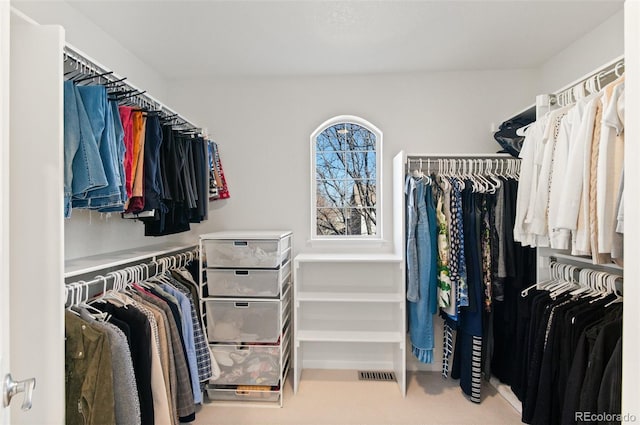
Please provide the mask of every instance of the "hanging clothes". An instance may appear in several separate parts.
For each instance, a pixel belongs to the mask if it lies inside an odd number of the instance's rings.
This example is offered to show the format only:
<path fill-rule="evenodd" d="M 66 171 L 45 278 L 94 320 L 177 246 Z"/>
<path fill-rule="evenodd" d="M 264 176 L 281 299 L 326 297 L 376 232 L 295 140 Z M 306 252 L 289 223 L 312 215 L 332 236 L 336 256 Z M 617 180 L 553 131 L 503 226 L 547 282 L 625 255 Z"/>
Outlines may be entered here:
<path fill-rule="evenodd" d="M 64 86 L 64 174 L 64 213 L 66 218 L 71 217 L 72 199 L 85 199 L 90 191 L 106 187 L 108 183 L 101 160 L 98 145 L 77 86 L 70 81 L 65 81 Z"/>
<path fill-rule="evenodd" d="M 196 306 L 199 302 L 197 296 L 188 286 L 195 287 L 193 276 L 185 269 L 175 269 L 163 275 L 132 286 L 127 294 L 110 292 L 93 302 L 90 310 L 82 304 L 66 311 L 66 366 L 68 378 L 67 399 L 67 423 L 72 423 L 159 424 L 177 425 L 181 422 L 192 422 L 195 418 L 195 405 L 203 403 L 202 388 L 206 382 L 220 373 L 219 368 L 213 363 L 203 332 Z M 107 316 L 101 316 L 95 312 L 104 312 Z M 108 392 L 108 397 L 101 392 Z"/>
<path fill-rule="evenodd" d="M 416 238 L 416 246 L 418 286 L 415 294 L 418 300 L 408 302 L 409 334 L 412 346 L 412 352 L 418 360 L 424 363 L 431 363 L 433 359 L 434 338 L 433 331 L 433 317 L 432 304 L 436 304 L 437 276 L 437 228 L 435 208 L 431 186 L 422 179 L 416 182 L 415 201 L 417 216 L 415 232 Z"/>
<path fill-rule="evenodd" d="M 115 423 L 114 391 L 113 382 L 111 352 L 107 333 L 85 322 L 77 315 L 67 311 L 65 315 L 65 340 L 66 424 L 92 424 Z"/>
<path fill-rule="evenodd" d="M 522 177 L 514 228 L 515 238 L 525 246 L 570 250 L 572 255 L 590 256 L 594 264 L 623 263 L 622 241 L 623 233 L 618 216 L 619 208 L 618 195 L 620 191 L 623 169 L 624 133 L 624 75 L 600 90 L 578 99 L 575 104 L 554 110 L 541 117 L 526 130 L 524 143 L 520 155 L 522 162 Z"/>
<path fill-rule="evenodd" d="M 525 324 L 528 328 L 528 337 L 520 340 L 524 347 L 517 352 L 531 353 L 521 359 L 521 367 L 527 372 L 522 384 L 514 387 L 514 391 L 523 402 L 522 420 L 526 423 L 539 424 L 573 424 L 577 422 L 576 412 L 598 412 L 598 399 L 602 393 L 603 404 L 608 400 L 617 400 L 622 387 L 615 382 L 615 359 L 612 364 L 608 379 L 604 379 L 606 367 L 613 358 L 616 346 L 621 336 L 621 324 L 622 304 L 610 304 L 615 297 L 611 295 L 595 300 L 589 297 L 573 296 L 568 292 L 554 298 L 546 290 L 532 290 L 523 300 L 529 307 Z M 620 413 L 620 405 L 609 404 L 607 413 Z"/>
<path fill-rule="evenodd" d="M 466 263 L 467 277 L 467 282 L 469 290 L 469 308 L 461 309 L 458 318 L 454 359 L 451 377 L 455 379 L 460 379 L 460 385 L 464 393 L 469 396 L 471 401 L 478 403 L 481 401 L 481 381 L 483 321 L 483 287 L 482 264 L 481 231 L 482 210 L 469 184 L 462 192 L 464 232 L 467 249 Z"/>
<path fill-rule="evenodd" d="M 218 145 L 190 132 L 174 129 L 171 118 L 164 121 L 160 113 L 139 107 L 117 104 L 124 98 L 119 98 L 116 91 L 112 96 L 105 85 L 77 85 L 72 81 L 64 81 L 64 88 L 64 212 L 65 218 L 71 218 L 72 208 L 92 209 L 103 213 L 124 212 L 123 218 L 139 219 L 145 223 L 145 236 L 161 236 L 190 230 L 190 223 L 198 223 L 208 218 L 210 175 L 217 192 L 217 199 L 229 198 Z"/>
<path fill-rule="evenodd" d="M 414 340 L 427 335 L 428 342 L 432 340 L 432 315 L 439 310 L 443 321 L 443 354 L 442 377 L 459 379 L 462 391 L 474 403 L 482 400 L 482 377 L 488 378 L 496 370 L 504 379 L 513 380 L 519 370 L 512 350 L 517 339 L 519 291 L 535 280 L 535 250 L 524 248 L 513 239 L 518 187 L 515 173 L 503 176 L 449 172 L 440 174 L 435 173 L 427 178 L 408 173 L 405 181 L 407 225 L 407 290 L 410 338 L 414 355 L 420 360 L 421 350 L 416 350 Z M 428 247 L 428 262 L 421 263 L 425 249 L 420 246 Z M 439 304 L 431 306 L 432 293 Z M 431 277 L 425 282 L 423 276 L 427 273 Z M 430 292 L 433 285 L 438 292 Z"/>
<path fill-rule="evenodd" d="M 208 143 L 209 161 L 209 167 L 211 175 L 209 179 L 210 183 L 210 195 L 215 199 L 228 199 L 230 196 L 222 165 L 218 144 L 211 141 Z"/>

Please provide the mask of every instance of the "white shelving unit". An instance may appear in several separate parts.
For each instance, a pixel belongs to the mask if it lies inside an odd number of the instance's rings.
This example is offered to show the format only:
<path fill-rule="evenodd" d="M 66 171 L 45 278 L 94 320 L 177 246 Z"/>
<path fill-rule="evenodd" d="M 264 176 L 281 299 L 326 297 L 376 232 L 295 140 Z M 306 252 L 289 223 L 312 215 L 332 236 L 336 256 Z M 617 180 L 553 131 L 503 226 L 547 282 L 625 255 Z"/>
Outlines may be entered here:
<path fill-rule="evenodd" d="M 80 275 L 110 268 L 118 268 L 130 263 L 137 263 L 143 261 L 152 261 L 163 256 L 173 254 L 182 251 L 186 251 L 194 248 L 194 245 L 175 244 L 171 243 L 157 244 L 141 247 L 85 257 L 67 260 L 65 262 L 65 278 L 75 277 Z"/>
<path fill-rule="evenodd" d="M 200 297 L 202 317 L 210 349 L 221 370 L 220 376 L 210 380 L 205 392 L 211 402 L 257 406 L 282 407 L 285 380 L 290 366 L 291 332 L 291 247 L 292 233 L 288 231 L 243 232 L 216 232 L 200 236 L 200 249 L 203 254 L 200 258 Z M 248 372 L 253 368 L 260 369 L 258 374 Z"/>
<path fill-rule="evenodd" d="M 294 392 L 298 391 L 303 368 L 339 369 L 394 370 L 403 397 L 406 387 L 404 274 L 402 257 L 392 254 L 318 254 L 304 253 L 294 257 L 294 365 Z"/>

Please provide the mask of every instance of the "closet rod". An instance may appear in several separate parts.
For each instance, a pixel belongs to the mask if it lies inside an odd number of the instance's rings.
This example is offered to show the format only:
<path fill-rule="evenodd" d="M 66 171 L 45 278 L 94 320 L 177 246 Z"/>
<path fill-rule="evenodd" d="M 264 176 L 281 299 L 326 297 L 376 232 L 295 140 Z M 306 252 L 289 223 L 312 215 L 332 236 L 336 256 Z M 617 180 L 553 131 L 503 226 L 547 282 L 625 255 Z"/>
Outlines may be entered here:
<path fill-rule="evenodd" d="M 114 289 L 117 274 L 120 272 L 127 275 L 131 279 L 137 277 L 137 272 L 145 279 L 156 276 L 165 270 L 173 263 L 181 265 L 186 265 L 188 261 L 197 259 L 199 255 L 199 246 L 191 246 L 189 250 L 153 257 L 150 261 L 140 262 L 141 261 L 131 263 L 125 266 L 115 267 L 107 267 L 101 271 L 97 271 L 92 274 L 90 280 L 82 280 L 80 275 L 72 282 L 65 283 L 64 291 L 65 306 L 69 306 L 78 297 L 85 301 L 94 298 L 106 290 Z"/>
<path fill-rule="evenodd" d="M 554 93 L 550 94 L 551 98 L 556 100 L 561 97 L 572 91 L 574 87 L 584 84 L 591 79 L 595 77 L 600 78 L 602 87 L 617 78 L 618 73 L 623 74 L 625 65 L 624 56 L 621 56 L 604 65 L 600 69 L 591 72 L 580 78 L 560 89 Z"/>
<path fill-rule="evenodd" d="M 412 168 L 412 166 L 437 166 L 447 161 L 466 164 L 467 162 L 471 162 L 475 166 L 479 164 L 486 165 L 486 161 L 500 161 L 500 163 L 514 163 L 511 165 L 519 165 L 520 160 L 508 154 L 499 154 L 487 155 L 483 154 L 473 156 L 467 155 L 461 156 L 447 155 L 431 156 L 433 155 L 413 156 L 407 156 L 407 160 L 406 164 L 408 169 Z"/>
<path fill-rule="evenodd" d="M 452 153 L 446 154 L 407 154 L 406 156 L 408 160 L 419 159 L 462 159 L 515 159 L 512 155 L 505 153 L 476 154 L 460 154 Z"/>
<path fill-rule="evenodd" d="M 548 257 L 550 262 L 569 264 L 581 268 L 585 268 L 609 273 L 619 275 L 623 275 L 623 267 L 613 263 L 597 264 L 593 264 L 591 258 L 575 256 L 555 252 Z"/>
<path fill-rule="evenodd" d="M 550 269 L 555 264 L 562 264 L 570 266 L 578 273 L 581 271 L 590 271 L 600 275 L 604 275 L 615 276 L 616 288 L 620 293 L 622 293 L 624 282 L 623 272 L 622 269 L 608 269 L 605 267 L 599 267 L 599 265 L 590 265 L 586 267 L 580 264 L 581 263 L 572 258 L 568 258 L 552 256 L 548 258 L 550 259 L 549 265 Z M 574 280 L 579 280 L 579 275 L 574 275 Z"/>
<path fill-rule="evenodd" d="M 87 76 L 92 75 L 96 78 L 100 78 L 110 83 L 116 83 L 132 96 L 129 97 L 135 101 L 139 106 L 146 107 L 152 110 L 159 111 L 162 116 L 179 122 L 176 126 L 187 126 L 186 130 L 192 130 L 198 133 L 203 133 L 203 130 L 184 117 L 168 107 L 141 89 L 126 81 L 126 79 L 106 67 L 71 45 L 64 45 L 63 56 L 64 61 L 72 61 L 82 70 L 83 68 L 90 72 Z"/>

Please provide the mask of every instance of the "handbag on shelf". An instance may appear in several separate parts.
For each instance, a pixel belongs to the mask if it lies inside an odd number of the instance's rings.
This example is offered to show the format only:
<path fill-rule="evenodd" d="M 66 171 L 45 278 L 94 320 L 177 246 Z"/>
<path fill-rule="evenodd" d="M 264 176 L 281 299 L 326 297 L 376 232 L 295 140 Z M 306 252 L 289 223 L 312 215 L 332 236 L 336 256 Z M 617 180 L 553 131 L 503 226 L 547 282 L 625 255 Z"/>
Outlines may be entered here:
<path fill-rule="evenodd" d="M 525 127 L 535 121 L 525 117 L 518 117 L 504 122 L 500 126 L 498 131 L 494 134 L 494 138 L 502 148 L 502 153 L 508 153 L 514 157 L 518 157 L 522 147 L 525 137 L 517 133 L 518 129 Z"/>

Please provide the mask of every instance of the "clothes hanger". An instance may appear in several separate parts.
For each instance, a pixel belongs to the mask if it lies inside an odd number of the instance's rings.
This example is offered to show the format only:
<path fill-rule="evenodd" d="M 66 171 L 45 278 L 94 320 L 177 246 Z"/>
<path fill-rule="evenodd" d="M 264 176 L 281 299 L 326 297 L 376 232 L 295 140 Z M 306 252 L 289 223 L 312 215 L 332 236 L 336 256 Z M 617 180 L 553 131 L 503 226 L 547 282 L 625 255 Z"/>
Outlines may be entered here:
<path fill-rule="evenodd" d="M 579 287 L 575 290 L 571 292 L 572 297 L 573 296 L 587 295 L 592 292 L 592 288 L 588 284 L 586 280 L 586 274 L 588 273 L 588 269 L 581 269 L 579 272 L 578 281 Z"/>
<path fill-rule="evenodd" d="M 603 89 L 602 82 L 604 78 L 607 75 L 603 72 L 601 72 L 596 75 L 596 83 L 598 88 L 598 92 L 599 92 Z"/>
<path fill-rule="evenodd" d="M 185 269 L 187 264 L 188 257 L 186 253 L 179 253 L 180 257 L 179 267 L 178 265 L 177 269 Z"/>
<path fill-rule="evenodd" d="M 412 172 L 412 176 L 417 179 L 421 177 L 422 165 L 422 161 L 423 160 L 419 159 L 419 168 L 413 170 Z"/>
<path fill-rule="evenodd" d="M 108 81 L 102 84 L 103 85 L 106 87 L 110 88 L 112 86 L 117 86 L 122 85 L 120 84 L 128 78 L 126 77 L 124 77 L 122 78 L 110 81 Z"/>
<path fill-rule="evenodd" d="M 438 161 L 439 180 L 442 187 L 445 192 L 450 191 L 451 187 L 451 185 L 447 177 L 446 172 L 444 169 L 444 164 L 443 160 L 439 158 Z"/>
<path fill-rule="evenodd" d="M 425 160 L 427 161 L 427 173 L 425 174 L 422 167 L 423 165 L 422 159 L 420 159 L 420 169 L 421 177 L 423 180 L 424 184 L 428 185 L 432 185 L 432 181 L 429 170 L 430 170 L 429 161 L 429 159 Z"/>
<path fill-rule="evenodd" d="M 615 294 L 615 299 L 611 301 L 605 305 L 605 308 L 617 303 L 623 302 L 623 296 L 621 292 L 616 286 L 616 283 L 619 279 L 622 283 L 622 278 L 618 276 L 614 275 L 610 275 L 610 283 L 611 293 Z"/>
<path fill-rule="evenodd" d="M 499 177 L 497 173 L 498 163 L 499 160 L 494 160 L 488 159 L 489 163 L 490 173 L 490 177 L 494 184 L 494 193 L 502 186 L 502 182 Z"/>
<path fill-rule="evenodd" d="M 554 288 L 549 290 L 551 291 L 550 296 L 554 299 L 563 294 L 574 289 L 578 285 L 574 279 L 574 273 L 577 267 L 569 265 L 563 265 L 562 274 L 560 283 L 553 287 Z"/>
<path fill-rule="evenodd" d="M 511 165 L 511 161 L 504 159 L 502 162 L 502 169 L 501 173 L 504 178 L 508 179 L 512 179 L 512 177 L 510 173 Z"/>
<path fill-rule="evenodd" d="M 489 168 L 490 164 L 490 160 L 477 159 L 478 163 L 480 167 L 481 172 L 479 177 L 484 181 L 485 193 L 493 194 L 497 191 L 494 182 L 490 178 L 490 172 Z"/>
<path fill-rule="evenodd" d="M 476 159 L 474 161 L 476 168 L 476 177 L 479 181 L 479 185 L 480 193 L 489 193 L 489 184 L 485 176 L 485 172 L 483 164 L 484 164 L 482 160 Z"/>
<path fill-rule="evenodd" d="M 454 180 L 456 184 L 459 191 L 465 190 L 466 185 L 463 174 L 463 159 L 452 159 L 452 164 L 454 168 Z"/>
<path fill-rule="evenodd" d="M 97 275 L 96 277 L 95 275 L 95 279 L 102 280 L 103 288 L 102 287 L 102 292 L 92 301 L 93 303 L 97 302 L 101 302 L 102 303 L 106 302 L 104 298 L 108 295 L 107 283 L 107 279 L 105 276 L 101 275 Z"/>
<path fill-rule="evenodd" d="M 514 177 L 512 177 L 516 180 L 519 180 L 520 176 L 521 166 L 521 161 L 515 160 L 511 160 L 511 161 L 513 164 L 513 173 Z"/>
<path fill-rule="evenodd" d="M 586 297 L 592 299 L 597 298 L 601 295 L 602 291 L 602 286 L 599 280 L 598 276 L 599 272 L 591 269 L 586 269 L 585 279 L 588 285 L 591 289 L 590 293 L 583 295 Z"/>
<path fill-rule="evenodd" d="M 102 321 L 103 322 L 107 321 L 111 318 L 110 314 L 97 309 L 89 303 L 89 284 L 85 281 L 81 287 L 81 294 L 86 289 L 85 295 L 81 299 L 76 308 L 83 309 L 87 313 L 93 318 L 98 321 Z"/>
<path fill-rule="evenodd" d="M 583 84 L 578 84 L 574 86 L 572 90 L 573 90 L 574 97 L 576 98 L 576 101 L 580 100 L 586 97 L 585 89 Z"/>
<path fill-rule="evenodd" d="M 77 290 L 80 286 L 80 282 L 74 282 L 66 286 L 69 289 L 67 294 L 70 295 L 69 305 L 66 310 L 78 316 L 81 316 L 78 312 L 73 309 L 77 301 Z"/>
<path fill-rule="evenodd" d="M 549 279 L 545 281 L 538 283 L 538 282 L 522 290 L 520 294 L 523 298 L 528 296 L 529 291 L 535 288 L 539 289 L 543 289 L 543 286 L 551 282 L 555 282 L 556 272 L 557 263 L 553 261 L 549 263 Z"/>
<path fill-rule="evenodd" d="M 476 189 L 477 185 L 474 177 L 473 176 L 473 172 L 471 168 L 471 160 L 469 159 L 463 159 L 463 170 L 464 178 L 470 182 L 471 184 L 471 189 L 474 194 L 477 190 Z"/>
<path fill-rule="evenodd" d="M 105 300 L 117 306 L 127 308 L 131 301 L 124 297 L 124 291 L 126 290 L 125 281 L 125 274 L 123 270 L 117 270 L 110 273 L 106 275 L 114 278 L 113 289 L 107 292 L 103 298 Z"/>
<path fill-rule="evenodd" d="M 614 72 L 617 78 L 622 77 L 620 76 L 624 75 L 624 70 L 621 71 L 619 70 L 624 68 L 624 61 L 621 61 L 617 63 L 616 64 L 614 68 Z"/>
<path fill-rule="evenodd" d="M 472 191 L 477 193 L 479 190 L 479 182 L 474 172 L 474 163 L 472 159 L 467 159 L 466 162 L 466 169 L 465 169 L 467 177 L 471 182 L 472 184 Z"/>
<path fill-rule="evenodd" d="M 593 303 L 604 299 L 608 297 L 612 293 L 610 286 L 607 282 L 607 278 L 608 274 L 603 272 L 595 272 L 595 277 L 594 277 L 597 287 L 597 291 L 594 296 L 590 303 Z"/>
<path fill-rule="evenodd" d="M 479 193 L 481 188 L 480 182 L 478 177 L 475 171 L 475 163 L 476 162 L 471 159 L 467 159 L 467 168 L 468 178 L 471 180 L 472 184 L 472 191 L 476 193 Z"/>
<path fill-rule="evenodd" d="M 89 75 L 79 79 L 74 80 L 75 83 L 83 82 L 85 81 L 92 80 L 103 77 L 113 74 L 113 71 L 107 71 L 109 72 L 99 73 L 94 73 L 93 75 Z"/>
<path fill-rule="evenodd" d="M 168 279 L 165 276 L 169 268 L 169 261 L 170 261 L 168 257 L 165 257 L 158 260 L 158 267 L 156 275 L 152 276 L 147 280 L 148 282 L 169 283 Z"/>
<path fill-rule="evenodd" d="M 545 282 L 540 285 L 540 289 L 549 291 L 550 292 L 554 290 L 558 286 L 564 282 L 563 280 L 564 272 L 566 268 L 566 264 L 558 263 L 554 263 L 551 275 L 551 279 Z"/>

